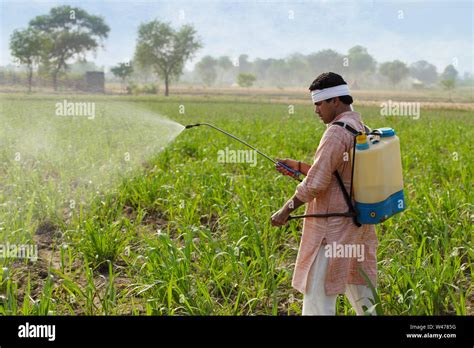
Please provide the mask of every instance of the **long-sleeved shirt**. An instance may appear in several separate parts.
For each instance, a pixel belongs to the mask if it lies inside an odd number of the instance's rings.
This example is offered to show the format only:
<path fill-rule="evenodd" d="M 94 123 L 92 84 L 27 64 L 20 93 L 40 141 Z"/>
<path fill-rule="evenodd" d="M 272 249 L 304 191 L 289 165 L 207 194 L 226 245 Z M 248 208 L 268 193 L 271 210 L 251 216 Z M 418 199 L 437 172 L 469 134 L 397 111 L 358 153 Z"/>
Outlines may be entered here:
<path fill-rule="evenodd" d="M 292 284 L 295 289 L 304 294 L 307 286 L 307 280 L 310 268 L 319 251 L 328 253 L 329 259 L 325 284 L 326 295 L 344 294 L 346 284 L 356 284 L 369 285 L 357 268 L 361 267 L 375 286 L 377 279 L 377 268 L 376 251 L 378 242 L 374 226 L 368 225 L 356 226 L 351 217 L 330 217 L 326 218 L 304 218 L 303 231 L 298 253 Z M 337 212 L 347 212 L 348 208 L 342 192 L 334 173 L 337 169 L 348 192 L 350 188 L 352 165 L 350 156 L 353 145 L 353 135 L 347 130 L 331 122 L 324 133 L 316 152 L 313 163 L 305 179 L 297 186 L 296 197 L 301 201 L 307 203 L 305 214 L 323 214 Z M 336 116 L 333 122 L 338 121 L 345 122 L 357 130 L 364 130 L 359 112 L 347 111 Z M 353 257 L 342 257 L 338 251 L 347 250 L 345 256 Z"/>

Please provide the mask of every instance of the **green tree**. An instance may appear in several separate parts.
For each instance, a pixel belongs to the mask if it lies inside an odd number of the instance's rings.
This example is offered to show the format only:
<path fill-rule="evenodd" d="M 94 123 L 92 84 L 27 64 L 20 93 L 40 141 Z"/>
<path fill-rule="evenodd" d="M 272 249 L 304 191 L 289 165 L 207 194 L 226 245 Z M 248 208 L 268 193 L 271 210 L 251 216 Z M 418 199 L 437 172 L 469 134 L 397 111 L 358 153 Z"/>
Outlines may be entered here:
<path fill-rule="evenodd" d="M 246 73 L 240 73 L 237 77 L 237 82 L 239 86 L 244 87 L 251 87 L 255 81 L 256 79 L 256 77 L 254 75 Z"/>
<path fill-rule="evenodd" d="M 271 65 L 272 61 L 272 59 L 264 59 L 256 58 L 254 62 L 255 72 L 259 80 L 267 80 L 268 71 Z"/>
<path fill-rule="evenodd" d="M 43 51 L 43 47 L 47 46 L 46 40 L 42 39 L 39 33 L 30 28 L 23 30 L 15 30 L 10 37 L 10 47 L 12 56 L 21 64 L 26 65 L 28 73 L 28 91 L 31 92 L 32 84 L 32 79 L 34 66 L 40 62 Z"/>
<path fill-rule="evenodd" d="M 250 57 L 246 54 L 241 54 L 238 58 L 238 69 L 239 73 L 250 73 L 251 71 L 252 65 L 249 61 L 248 58 Z"/>
<path fill-rule="evenodd" d="M 233 66 L 232 62 L 228 56 L 222 56 L 218 58 L 217 62 L 218 66 L 224 70 L 225 71 L 232 69 L 234 65 Z"/>
<path fill-rule="evenodd" d="M 467 72 L 464 72 L 462 80 L 462 85 L 467 86 L 474 86 L 474 76 L 473 74 L 466 71 Z"/>
<path fill-rule="evenodd" d="M 440 77 L 441 81 L 446 80 L 450 80 L 455 82 L 458 76 L 458 72 L 453 65 L 447 65 Z"/>
<path fill-rule="evenodd" d="M 447 90 L 449 91 L 449 100 L 452 101 L 451 91 L 455 88 L 455 86 L 456 80 L 458 76 L 458 72 L 453 65 L 447 65 L 440 77 L 440 82 L 443 87 Z"/>
<path fill-rule="evenodd" d="M 278 88 L 281 88 L 288 83 L 287 82 L 291 77 L 291 72 L 285 59 L 271 59 L 270 66 L 267 71 L 267 76 L 272 84 L 276 84 Z"/>
<path fill-rule="evenodd" d="M 124 86 L 126 80 L 133 72 L 133 68 L 130 62 L 126 62 L 128 63 L 120 63 L 116 66 L 112 67 L 110 70 L 114 76 L 115 76 L 121 79 L 122 90 Z"/>
<path fill-rule="evenodd" d="M 329 49 L 325 49 L 312 54 L 308 55 L 306 59 L 307 59 L 310 71 L 313 76 L 316 76 L 324 72 L 328 72 L 329 71 L 338 73 L 342 72 L 344 67 L 343 62 L 343 56 L 337 52 L 333 50 Z"/>
<path fill-rule="evenodd" d="M 298 86 L 302 83 L 306 83 L 308 75 L 308 65 L 306 57 L 303 54 L 296 53 L 289 56 L 286 60 L 286 64 L 288 68 L 291 72 L 289 81 L 287 81 L 287 85 L 293 85 Z"/>
<path fill-rule="evenodd" d="M 216 67 L 217 63 L 216 59 L 215 59 L 210 56 L 206 56 L 201 59 L 201 61 L 196 64 L 196 69 L 197 73 L 205 84 L 208 86 L 212 85 L 215 81 L 217 77 Z"/>
<path fill-rule="evenodd" d="M 52 75 L 54 89 L 57 90 L 57 79 L 60 72 L 68 70 L 68 61 L 74 57 L 84 55 L 90 51 L 95 51 L 101 45 L 101 41 L 106 38 L 110 29 L 105 23 L 102 17 L 91 15 L 81 8 L 66 5 L 52 8 L 48 14 L 35 17 L 30 23 L 30 27 L 36 30 L 49 39 L 52 44 L 48 48 L 45 53 L 46 60 L 45 65 L 49 68 Z"/>
<path fill-rule="evenodd" d="M 420 60 L 410 65 L 409 71 L 411 76 L 421 81 L 426 84 L 431 84 L 436 82 L 438 77 L 437 69 L 434 65 L 424 60 Z"/>
<path fill-rule="evenodd" d="M 144 67 L 150 66 L 158 76 L 164 79 L 165 85 L 165 96 L 169 96 L 169 83 L 172 78 L 178 78 L 182 73 L 185 63 L 188 59 L 192 58 L 194 54 L 202 45 L 200 41 L 197 37 L 195 29 L 189 25 L 185 25 L 178 31 L 173 30 L 169 23 L 163 23 L 156 20 L 139 25 L 137 44 L 135 55 L 135 61 L 140 65 Z"/>
<path fill-rule="evenodd" d="M 217 59 L 217 63 L 219 72 L 219 83 L 223 84 L 222 83 L 223 81 L 225 76 L 228 75 L 233 74 L 234 69 L 234 65 L 231 60 L 228 56 L 222 56 Z"/>
<path fill-rule="evenodd" d="M 361 78 L 362 76 L 375 71 L 376 67 L 376 62 L 374 58 L 370 55 L 365 47 L 359 46 L 355 46 L 348 50 L 348 68 L 349 72 L 356 80 Z"/>
<path fill-rule="evenodd" d="M 390 80 L 393 85 L 398 84 L 404 77 L 408 76 L 409 70 L 405 63 L 398 60 L 391 62 L 386 62 L 380 65 L 379 71 L 381 75 L 386 76 Z"/>

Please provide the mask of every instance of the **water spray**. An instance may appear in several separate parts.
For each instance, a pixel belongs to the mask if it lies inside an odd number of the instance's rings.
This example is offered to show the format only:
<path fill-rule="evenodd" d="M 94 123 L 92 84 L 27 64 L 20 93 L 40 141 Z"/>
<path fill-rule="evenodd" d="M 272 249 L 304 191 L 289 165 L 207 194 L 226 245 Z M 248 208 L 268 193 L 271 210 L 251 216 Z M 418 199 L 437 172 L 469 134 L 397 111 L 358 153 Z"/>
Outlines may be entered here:
<path fill-rule="evenodd" d="M 291 173 L 292 173 L 291 177 L 298 181 L 302 182 L 300 176 L 304 174 L 297 170 L 293 169 L 281 162 L 275 160 L 262 152 L 253 146 L 241 139 L 219 128 L 208 123 L 198 123 L 196 124 L 186 125 L 185 128 L 186 129 L 199 126 L 207 126 L 216 130 L 238 141 L 248 147 L 252 149 L 262 156 L 276 165 L 282 167 Z"/>

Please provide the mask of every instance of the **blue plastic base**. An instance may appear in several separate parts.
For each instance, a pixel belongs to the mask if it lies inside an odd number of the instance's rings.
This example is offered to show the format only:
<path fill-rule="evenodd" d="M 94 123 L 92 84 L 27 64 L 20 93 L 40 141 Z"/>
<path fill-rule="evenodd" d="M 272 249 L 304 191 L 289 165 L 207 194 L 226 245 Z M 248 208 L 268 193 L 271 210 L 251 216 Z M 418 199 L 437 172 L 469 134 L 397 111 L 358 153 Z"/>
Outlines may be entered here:
<path fill-rule="evenodd" d="M 355 203 L 356 210 L 358 211 L 358 221 L 362 224 L 375 224 L 380 223 L 386 220 L 395 214 L 405 210 L 405 205 L 404 194 L 403 190 L 394 193 L 385 200 L 381 202 L 369 204 L 365 203 Z"/>

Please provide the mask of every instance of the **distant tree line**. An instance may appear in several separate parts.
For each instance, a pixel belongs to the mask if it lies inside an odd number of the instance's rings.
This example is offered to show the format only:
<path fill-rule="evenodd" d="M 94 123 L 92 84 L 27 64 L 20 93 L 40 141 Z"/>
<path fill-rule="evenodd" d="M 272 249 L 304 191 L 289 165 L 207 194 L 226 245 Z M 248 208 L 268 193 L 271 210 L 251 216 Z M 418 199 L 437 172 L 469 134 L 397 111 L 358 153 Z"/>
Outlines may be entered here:
<path fill-rule="evenodd" d="M 243 54 L 234 59 L 227 56 L 214 57 L 207 55 L 198 61 L 191 72 L 184 70 L 185 63 L 192 58 L 202 45 L 195 29 L 190 25 L 185 25 L 177 30 L 172 28 L 170 24 L 154 20 L 139 25 L 134 56 L 130 61 L 118 63 L 109 70 L 121 83 L 123 90 L 130 92 L 137 87 L 136 82 L 144 82 L 148 84 L 147 90 L 156 92 L 156 80 L 163 82 L 165 95 L 169 95 L 169 85 L 178 81 L 209 86 L 234 86 L 249 87 L 255 84 L 280 88 L 291 86 L 304 86 L 322 72 L 331 71 L 342 74 L 354 89 L 370 87 L 375 84 L 396 86 L 410 78 L 413 87 L 426 87 L 440 85 L 447 89 L 453 89 L 459 79 L 458 72 L 454 65 L 448 65 L 440 74 L 434 65 L 424 60 L 417 61 L 410 65 L 398 60 L 379 63 L 369 53 L 365 47 L 355 46 L 349 49 L 346 55 L 331 49 L 325 49 L 306 55 L 296 53 L 281 59 L 270 58 L 249 60 L 249 55 Z M 93 15 L 80 8 L 67 5 L 52 8 L 48 14 L 33 18 L 26 29 L 15 30 L 10 36 L 10 50 L 14 59 L 26 69 L 25 79 L 30 92 L 32 87 L 34 71 L 41 86 L 47 77 L 51 79 L 53 88 L 58 90 L 58 79 L 74 80 L 71 68 L 80 66 L 94 68 L 94 64 L 85 61 L 86 54 L 97 50 L 108 36 L 110 29 L 102 17 Z M 7 80 L 15 82 L 24 79 L 0 68 L 0 84 Z M 466 74 L 463 82 L 473 83 L 472 75 Z M 69 84 L 77 85 L 78 80 Z"/>
<path fill-rule="evenodd" d="M 218 86 L 227 85 L 240 81 L 242 74 L 254 76 L 255 80 L 262 86 L 271 86 L 278 87 L 306 85 L 316 76 L 323 72 L 331 71 L 342 74 L 355 87 L 365 87 L 377 81 L 395 86 L 407 78 L 411 78 L 411 82 L 414 87 L 428 87 L 440 84 L 446 88 L 453 88 L 459 78 L 458 73 L 453 65 L 448 65 L 440 75 L 434 65 L 424 60 L 417 61 L 409 65 L 398 60 L 379 63 L 370 55 L 365 47 L 359 46 L 354 46 L 344 55 L 332 49 L 325 49 L 308 55 L 294 54 L 282 59 L 276 59 L 272 58 L 264 59 L 257 58 L 250 62 L 247 55 L 241 55 L 233 62 L 229 56 L 223 56 L 215 58 L 208 55 L 197 62 L 192 73 L 194 81 L 209 86 Z M 472 75 L 467 74 L 464 79 L 472 81 Z"/>

